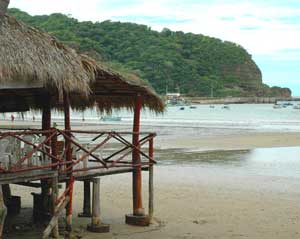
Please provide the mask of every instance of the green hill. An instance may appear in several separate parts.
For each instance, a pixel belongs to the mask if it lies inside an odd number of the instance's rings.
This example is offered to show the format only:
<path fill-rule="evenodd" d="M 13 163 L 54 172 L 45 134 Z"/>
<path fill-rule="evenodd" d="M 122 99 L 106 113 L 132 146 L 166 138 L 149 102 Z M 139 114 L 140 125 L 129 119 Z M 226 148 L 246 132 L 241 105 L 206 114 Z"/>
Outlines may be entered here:
<path fill-rule="evenodd" d="M 262 82 L 261 71 L 244 48 L 234 43 L 202 35 L 198 35 L 179 31 L 175 32 L 165 29 L 161 32 L 153 31 L 150 27 L 143 25 L 107 21 L 94 23 L 90 22 L 82 22 L 62 14 L 57 14 L 38 16 L 32 16 L 17 9 L 10 9 L 9 14 L 33 26 L 48 32 L 63 42 L 80 51 L 91 55 L 98 60 L 105 61 L 112 66 L 134 72 L 147 81 L 160 93 L 179 91 L 183 93 L 196 96 L 210 96 L 212 88 L 215 96 L 273 96 L 290 95 L 290 89 L 270 88 Z"/>

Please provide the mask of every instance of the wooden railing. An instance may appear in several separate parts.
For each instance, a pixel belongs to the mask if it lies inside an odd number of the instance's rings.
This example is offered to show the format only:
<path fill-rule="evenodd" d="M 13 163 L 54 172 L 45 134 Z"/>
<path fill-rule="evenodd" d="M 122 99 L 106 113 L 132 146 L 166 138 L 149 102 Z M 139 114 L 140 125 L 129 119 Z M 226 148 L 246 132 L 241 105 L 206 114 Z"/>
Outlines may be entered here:
<path fill-rule="evenodd" d="M 138 133 L 130 132 L 118 132 L 110 131 L 106 132 L 98 131 L 70 130 L 60 130 L 55 128 L 50 130 L 33 130 L 0 132 L 0 177 L 2 173 L 14 173 L 38 170 L 57 170 L 60 175 L 76 174 L 81 172 L 94 171 L 103 169 L 122 168 L 131 168 L 151 165 L 155 163 L 153 156 L 153 141 L 156 135 L 153 133 L 139 133 L 140 139 L 138 145 L 134 145 L 132 142 L 133 135 Z M 142 160 L 140 165 L 135 165 L 132 160 L 132 155 L 133 151 L 138 152 Z M 66 157 L 69 152 L 72 156 Z"/>

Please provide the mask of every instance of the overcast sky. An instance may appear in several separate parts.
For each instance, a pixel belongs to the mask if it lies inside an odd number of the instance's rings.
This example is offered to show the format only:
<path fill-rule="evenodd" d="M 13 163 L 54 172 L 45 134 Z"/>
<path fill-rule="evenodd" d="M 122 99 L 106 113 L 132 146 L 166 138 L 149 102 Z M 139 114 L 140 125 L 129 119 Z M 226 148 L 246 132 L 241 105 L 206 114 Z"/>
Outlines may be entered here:
<path fill-rule="evenodd" d="M 293 91 L 293 95 L 300 95 L 300 0 L 146 0 L 26 0 L 11 0 L 10 7 L 16 7 L 33 15 L 50 14 L 56 12 L 67 14 L 82 21 L 88 20 L 95 21 L 111 20 L 118 21 L 127 21 L 149 25 L 153 29 L 160 30 L 166 27 L 170 29 L 203 34 L 235 42 L 247 49 L 262 71 L 264 83 L 286 87 L 290 87 Z"/>

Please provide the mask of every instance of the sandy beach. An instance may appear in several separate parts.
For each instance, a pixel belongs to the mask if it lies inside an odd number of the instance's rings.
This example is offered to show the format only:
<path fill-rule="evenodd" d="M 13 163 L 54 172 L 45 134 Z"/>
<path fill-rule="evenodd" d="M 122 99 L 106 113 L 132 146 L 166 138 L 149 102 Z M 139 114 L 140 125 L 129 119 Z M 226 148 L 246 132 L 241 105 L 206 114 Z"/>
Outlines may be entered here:
<path fill-rule="evenodd" d="M 180 163 L 172 160 L 174 154 L 186 160 L 197 158 L 204 153 L 207 158 L 207 151 L 214 153 L 208 155 L 210 159 L 216 157 L 215 152 L 219 151 L 218 157 L 222 158 L 225 152 L 230 152 L 227 158 L 231 157 L 231 152 L 244 153 L 256 148 L 283 147 L 298 146 L 300 141 L 300 136 L 296 133 L 233 131 L 220 130 L 213 133 L 204 129 L 183 128 L 180 137 L 175 137 L 170 128 L 146 126 L 142 130 L 159 132 L 155 142 L 157 166 L 155 168 L 155 209 L 154 220 L 150 227 L 141 228 L 126 225 L 124 215 L 132 211 L 131 190 L 131 174 L 108 176 L 101 178 L 101 212 L 103 222 L 111 224 L 111 232 L 106 234 L 95 234 L 86 232 L 85 227 L 91 219 L 79 219 L 76 215 L 82 210 L 82 183 L 76 183 L 74 195 L 74 223 L 76 235 L 84 239 L 103 238 L 143 238 L 147 239 L 154 238 L 212 238 L 217 239 L 238 238 L 265 239 L 300 238 L 299 224 L 300 218 L 299 214 L 300 182 L 297 178 L 272 176 L 256 173 L 250 174 L 237 173 L 233 170 L 222 170 L 209 166 Z M 13 186 L 13 193 L 22 196 L 22 208 L 32 208 L 32 197 L 29 193 L 36 190 L 18 186 Z M 129 130 L 131 126 L 99 125 L 98 130 L 108 130 L 112 129 Z M 144 206 L 147 210 L 147 173 L 144 173 Z M 19 237 L 16 233 L 12 238 L 25 238 L 23 234 Z M 29 238 L 39 238 L 31 234 Z M 84 126 L 88 129 L 95 126 Z M 75 127 L 81 128 L 82 124 Z M 170 163 L 166 163 L 168 158 Z"/>

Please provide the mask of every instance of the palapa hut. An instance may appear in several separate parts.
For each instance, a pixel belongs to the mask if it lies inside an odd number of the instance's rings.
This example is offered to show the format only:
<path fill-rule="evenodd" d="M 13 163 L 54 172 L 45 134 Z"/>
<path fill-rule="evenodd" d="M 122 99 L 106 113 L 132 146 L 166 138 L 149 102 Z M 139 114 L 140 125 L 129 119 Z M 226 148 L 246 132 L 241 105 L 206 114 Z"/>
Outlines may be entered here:
<path fill-rule="evenodd" d="M 134 110 L 133 145 L 126 142 L 127 147 L 132 147 L 132 167 L 130 171 L 133 172 L 133 215 L 126 215 L 126 222 L 132 224 L 145 225 L 149 224 L 149 219 L 145 214 L 142 206 L 141 193 L 141 166 L 139 146 L 139 120 L 141 107 L 147 107 L 156 112 L 162 112 L 164 108 L 163 102 L 149 86 L 137 78 L 123 76 L 104 67 L 87 56 L 79 54 L 74 50 L 62 44 L 53 37 L 21 22 L 5 14 L 10 0 L 0 0 L 0 112 L 19 112 L 31 109 L 42 109 L 42 131 L 38 131 L 46 137 L 42 144 L 48 145 L 52 149 L 42 151 L 40 146 L 33 145 L 33 152 L 39 150 L 51 158 L 49 166 L 17 169 L 26 160 L 30 160 L 28 155 L 23 156 L 14 166 L 12 170 L 7 171 L 0 165 L 0 185 L 19 182 L 23 176 L 25 182 L 40 179 L 42 188 L 42 198 L 49 194 L 49 186 L 52 187 L 52 218 L 44 233 L 44 239 L 52 232 L 54 236 L 58 237 L 58 213 L 66 205 L 67 231 L 71 231 L 72 207 L 72 193 L 73 183 L 76 178 L 73 174 L 73 164 L 78 163 L 73 161 L 71 145 L 73 142 L 71 138 L 70 107 L 82 109 L 96 105 L 100 111 L 110 111 L 114 108 L 126 107 Z M 58 108 L 64 111 L 65 117 L 65 131 L 59 132 L 55 129 L 51 129 L 51 108 Z M 63 134 L 65 138 L 63 159 L 68 171 L 61 179 L 59 168 L 62 162 L 57 157 L 56 134 Z M 89 228 L 95 231 L 106 231 L 107 227 L 100 226 L 99 211 L 99 206 L 95 205 L 92 214 L 92 223 Z M 64 180 L 66 184 L 66 190 L 61 198 L 64 199 L 60 205 L 54 198 L 58 197 L 57 180 Z M 11 136 L 21 140 L 21 134 L 37 133 L 34 131 L 21 133 L 9 132 L 0 132 L 0 139 Z M 94 192 L 93 197 L 97 199 L 99 195 L 99 179 L 93 180 Z M 152 145 L 149 150 L 149 159 L 153 159 L 153 136 L 149 141 Z M 5 208 L 3 202 L 2 187 L 0 187 L 0 207 Z M 5 214 L 4 209 L 0 223 L 0 238 L 2 233 L 2 227 Z M 53 174 L 39 174 L 39 172 L 45 172 L 46 167 Z M 80 148 L 90 156 L 93 152 Z M 102 162 L 107 169 L 107 162 Z M 49 179 L 53 184 L 48 185 Z M 93 200 L 97 204 L 100 200 Z M 26 174 L 28 170 L 30 177 Z"/>
<path fill-rule="evenodd" d="M 139 93 L 143 99 L 143 105 L 157 112 L 162 112 L 164 107 L 162 101 L 149 86 L 135 76 L 125 77 L 102 66 L 87 56 L 78 54 L 72 49 L 62 44 L 53 37 L 32 27 L 28 26 L 12 17 L 7 16 L 3 16 L 1 21 L 0 34 L 0 95 L 1 99 L 0 108 L 0 112 L 6 112 L 12 110 L 17 111 L 21 111 L 22 107 L 29 108 L 27 107 L 43 109 L 42 101 L 39 99 L 46 91 L 51 92 L 53 107 L 58 106 L 58 98 L 52 97 L 62 95 L 63 91 L 71 94 L 71 107 L 87 107 L 97 102 L 100 110 L 105 110 L 109 111 L 113 108 L 120 107 L 134 108 L 134 99 L 132 96 Z M 8 95 L 3 92 L 11 92 L 15 87 L 15 93 L 9 105 L 3 99 L 7 100 Z M 76 100 L 77 97 L 86 98 L 86 101 Z M 15 108 L 8 109 L 11 103 Z"/>

